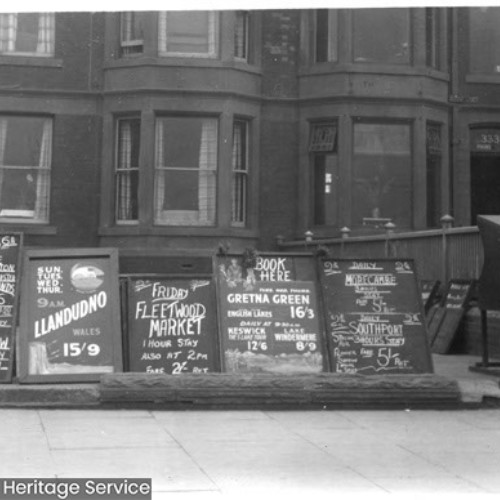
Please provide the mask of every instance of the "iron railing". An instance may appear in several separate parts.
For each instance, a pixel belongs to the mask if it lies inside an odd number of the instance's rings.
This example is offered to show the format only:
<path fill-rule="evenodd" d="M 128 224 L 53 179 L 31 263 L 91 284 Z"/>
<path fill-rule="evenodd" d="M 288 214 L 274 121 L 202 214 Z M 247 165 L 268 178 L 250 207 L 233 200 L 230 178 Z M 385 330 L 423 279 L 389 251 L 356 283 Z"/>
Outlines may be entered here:
<path fill-rule="evenodd" d="M 418 277 L 422 280 L 440 280 L 443 284 L 452 279 L 464 279 L 471 280 L 478 279 L 483 265 L 483 247 L 477 226 L 453 228 L 453 217 L 446 215 L 441 220 L 441 229 L 405 232 L 396 232 L 394 224 L 390 223 L 386 224 L 384 233 L 375 235 L 351 236 L 349 228 L 342 228 L 342 238 L 315 238 L 313 233 L 309 231 L 305 233 L 303 240 L 285 241 L 278 236 L 278 245 L 281 251 L 306 251 L 315 252 L 319 249 L 326 251 L 330 257 L 339 258 L 377 258 L 390 257 L 414 259 Z"/>

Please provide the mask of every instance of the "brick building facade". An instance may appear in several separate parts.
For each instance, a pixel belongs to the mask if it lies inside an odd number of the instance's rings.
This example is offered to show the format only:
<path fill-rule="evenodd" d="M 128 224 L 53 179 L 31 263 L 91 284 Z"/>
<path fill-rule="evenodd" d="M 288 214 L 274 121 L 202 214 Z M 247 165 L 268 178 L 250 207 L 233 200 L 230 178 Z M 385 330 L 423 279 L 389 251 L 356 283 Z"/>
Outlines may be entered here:
<path fill-rule="evenodd" d="M 459 227 L 474 224 L 477 213 L 500 213 L 500 96 L 500 68 L 498 8 L 400 8 L 396 9 L 149 12 L 1 13 L 0 19 L 0 229 L 23 231 L 28 247 L 118 246 L 126 269 L 133 269 L 136 257 L 168 254 L 181 257 L 193 271 L 204 267 L 197 258 L 212 255 L 221 241 L 227 241 L 235 251 L 250 247 L 273 251 L 278 234 L 286 239 L 302 238 L 307 229 L 319 236 L 336 237 L 344 225 L 361 234 L 376 230 L 378 224 L 390 220 L 400 229 L 418 230 L 437 227 L 442 214 L 451 213 Z"/>

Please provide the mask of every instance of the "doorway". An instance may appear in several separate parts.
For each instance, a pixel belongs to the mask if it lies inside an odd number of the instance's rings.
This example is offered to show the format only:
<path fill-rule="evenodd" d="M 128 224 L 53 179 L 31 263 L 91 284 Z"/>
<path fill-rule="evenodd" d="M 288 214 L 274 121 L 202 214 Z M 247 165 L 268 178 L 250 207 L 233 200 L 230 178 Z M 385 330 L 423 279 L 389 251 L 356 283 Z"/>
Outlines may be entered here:
<path fill-rule="evenodd" d="M 471 224 L 477 225 L 477 215 L 483 214 L 488 215 L 500 214 L 500 154 L 474 153 L 471 156 Z"/>

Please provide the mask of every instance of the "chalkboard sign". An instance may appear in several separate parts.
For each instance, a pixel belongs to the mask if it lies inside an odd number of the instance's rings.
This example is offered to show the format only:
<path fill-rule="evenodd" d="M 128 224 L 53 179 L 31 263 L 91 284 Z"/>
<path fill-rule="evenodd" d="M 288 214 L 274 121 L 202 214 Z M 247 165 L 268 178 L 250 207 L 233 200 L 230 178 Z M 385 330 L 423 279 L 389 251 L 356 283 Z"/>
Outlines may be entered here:
<path fill-rule="evenodd" d="M 98 381 L 101 374 L 122 370 L 122 357 L 117 250 L 100 248 L 92 249 L 31 250 L 25 253 L 20 307 L 21 315 L 19 334 L 19 382 L 61 382 Z"/>
<path fill-rule="evenodd" d="M 471 297 L 474 283 L 470 280 L 450 280 L 440 306 L 440 314 L 435 316 L 439 318 L 439 322 L 433 322 L 432 327 L 432 352 L 439 354 L 445 354 L 449 351 L 465 313 L 465 309 Z"/>
<path fill-rule="evenodd" d="M 218 371 L 216 310 L 214 285 L 212 277 L 195 278 L 191 277 L 175 278 L 171 277 L 143 278 L 134 277 L 128 280 L 128 370 L 135 372 L 178 374 L 185 373 L 204 373 Z"/>
<path fill-rule="evenodd" d="M 449 309 L 458 309 L 466 307 L 466 306 L 470 299 L 473 289 L 473 281 L 469 280 L 450 280 L 446 291 L 443 297 L 443 306 Z"/>
<path fill-rule="evenodd" d="M 318 306 L 316 271 L 314 258 L 309 255 L 266 254 L 257 256 L 254 262 L 248 263 L 243 257 L 234 255 L 216 258 L 216 269 L 221 345 L 223 353 L 223 367 L 226 372 L 315 373 L 323 371 L 325 361 L 321 315 Z"/>
<path fill-rule="evenodd" d="M 13 370 L 15 338 L 20 275 L 20 261 L 23 237 L 21 233 L 2 233 L 0 236 L 0 383 L 8 383 L 12 381 Z"/>
<path fill-rule="evenodd" d="M 339 373 L 379 374 L 402 373 L 432 373 L 433 369 L 429 346 L 426 334 L 422 304 L 419 294 L 413 260 L 379 259 L 329 259 L 320 262 L 320 276 L 326 313 L 328 346 L 332 371 Z"/>
<path fill-rule="evenodd" d="M 424 307 L 424 311 L 427 315 L 432 307 L 437 301 L 438 291 L 439 293 L 440 281 L 438 280 L 424 280 L 420 282 L 421 288 L 421 294 Z"/>

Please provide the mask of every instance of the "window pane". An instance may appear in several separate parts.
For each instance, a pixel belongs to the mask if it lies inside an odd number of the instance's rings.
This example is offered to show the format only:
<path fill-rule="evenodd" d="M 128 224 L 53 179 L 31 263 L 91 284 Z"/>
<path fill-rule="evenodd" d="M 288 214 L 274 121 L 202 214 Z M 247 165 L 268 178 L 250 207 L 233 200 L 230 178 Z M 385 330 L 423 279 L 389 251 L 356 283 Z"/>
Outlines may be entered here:
<path fill-rule="evenodd" d="M 353 225 L 358 226 L 372 223 L 374 219 L 389 219 L 399 227 L 411 227 L 411 162 L 410 125 L 364 124 L 356 124 L 354 130 L 354 156 L 352 204 Z"/>
<path fill-rule="evenodd" d="M 398 64 L 410 64 L 409 41 L 409 11 L 405 9 L 380 8 L 378 9 L 361 9 L 353 11 L 354 21 L 354 62 L 372 62 Z"/>
<path fill-rule="evenodd" d="M 336 10 L 320 9 L 315 12 L 316 31 L 315 36 L 315 62 L 324 62 L 337 60 L 337 30 L 338 32 L 337 14 Z"/>
<path fill-rule="evenodd" d="M 183 171 L 172 170 L 164 172 L 165 190 L 165 194 L 162 208 L 165 210 L 182 210 L 199 211 L 199 193 L 198 182 L 199 174 L 197 170 L 189 171 Z"/>
<path fill-rule="evenodd" d="M 139 171 L 140 135 L 140 119 L 123 119 L 118 122 L 116 169 L 116 216 L 117 222 L 134 221 L 138 220 L 138 193 Z"/>
<path fill-rule="evenodd" d="M 48 218 L 52 132 L 52 124 L 50 120 L 37 117 L 26 117 L 2 116 L 0 120 L 0 218 L 27 219 L 39 222 L 46 222 Z"/>
<path fill-rule="evenodd" d="M 32 13 L 17 13 L 17 20 L 16 47 L 16 52 L 36 52 L 38 40 L 39 20 L 38 22 L 39 15 Z"/>
<path fill-rule="evenodd" d="M 5 215 L 5 211 L 18 211 L 17 216 L 33 218 L 34 214 L 36 198 L 36 190 L 37 170 L 6 170 L 3 174 L 1 195 L 0 196 L 0 215 Z"/>
<path fill-rule="evenodd" d="M 244 11 L 237 11 L 236 14 L 235 28 L 234 47 L 234 53 L 236 58 L 243 59 L 247 59 L 248 29 L 248 13 Z"/>
<path fill-rule="evenodd" d="M 427 142 L 426 146 L 427 156 L 426 160 L 427 166 L 427 227 L 439 227 L 441 215 L 441 181 L 442 159 L 442 152 L 441 127 L 438 125 L 428 125 L 426 136 Z"/>
<path fill-rule="evenodd" d="M 37 118 L 9 117 L 7 121 L 6 134 L 6 140 L 3 158 L 4 164 L 11 166 L 30 166 L 39 165 L 43 137 L 44 127 L 46 120 L 42 118 Z"/>
<path fill-rule="evenodd" d="M 144 12 L 124 12 L 121 16 L 121 39 L 122 55 L 128 55 L 142 53 L 143 49 L 144 29 Z"/>
<path fill-rule="evenodd" d="M 54 13 L 42 13 L 38 14 L 30 13 L 13 13 L 9 14 L 0 14 L 0 52 L 33 56 L 41 56 L 45 57 L 54 54 L 55 23 Z"/>
<path fill-rule="evenodd" d="M 208 118 L 181 117 L 159 118 L 157 125 L 155 196 L 155 221 L 160 224 L 177 225 L 213 225 L 215 221 L 217 153 L 217 120 Z"/>
<path fill-rule="evenodd" d="M 197 11 L 195 12 L 168 12 L 166 28 L 167 32 L 167 52 L 184 53 L 207 53 L 211 52 L 210 12 Z"/>
<path fill-rule="evenodd" d="M 426 61 L 427 65 L 436 69 L 441 69 L 441 62 L 440 51 L 442 41 L 440 27 L 440 18 L 441 10 L 434 8 L 426 8 Z"/>
<path fill-rule="evenodd" d="M 244 226 L 247 220 L 248 182 L 248 123 L 243 121 L 235 121 L 233 128 L 233 139 L 232 162 L 233 175 L 232 196 L 232 221 L 233 225 Z"/>
<path fill-rule="evenodd" d="M 203 120 L 190 118 L 172 118 L 170 119 L 162 119 L 162 127 L 165 140 L 163 142 L 163 157 L 165 166 L 190 168 L 199 169 L 199 159 L 202 136 Z"/>
<path fill-rule="evenodd" d="M 470 53 L 469 57 L 470 65 L 470 71 L 474 73 L 484 73 L 488 74 L 500 72 L 500 31 L 498 28 L 500 24 L 500 8 L 490 7 L 485 7 L 481 8 L 468 8 L 470 19 L 469 27 L 470 39 Z"/>

